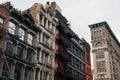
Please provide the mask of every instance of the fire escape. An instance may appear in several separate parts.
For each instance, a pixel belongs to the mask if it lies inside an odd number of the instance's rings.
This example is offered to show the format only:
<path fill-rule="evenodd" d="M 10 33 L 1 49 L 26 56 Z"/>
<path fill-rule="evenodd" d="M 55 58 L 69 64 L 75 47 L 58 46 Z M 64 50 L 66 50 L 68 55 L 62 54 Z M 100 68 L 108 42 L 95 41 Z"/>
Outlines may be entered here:
<path fill-rule="evenodd" d="M 68 58 L 67 54 L 67 50 L 66 50 L 69 45 L 66 35 L 65 30 L 62 26 L 63 25 L 59 25 L 57 26 L 58 32 L 58 34 L 56 36 L 56 41 L 58 46 L 58 50 L 56 50 L 55 57 L 56 55 L 56 59 L 60 60 L 57 62 L 58 65 L 56 69 L 55 70 L 55 75 L 58 76 L 59 76 L 59 78 L 66 80 L 67 69 L 66 71 L 67 67 Z"/>
<path fill-rule="evenodd" d="M 9 73 L 5 75 L 9 75 L 7 76 L 11 75 L 10 68 L 8 64 L 8 62 L 7 58 L 5 54 L 5 48 L 1 47 L 3 46 L 2 39 L 5 35 L 6 37 L 7 32 L 1 24 L 0 27 L 0 41 L 1 43 L 0 44 L 2 44 L 2 46 L 0 46 L 0 54 L 1 52 L 0 56 L 0 60 L 1 60 L 0 64 L 2 65 L 3 61 L 6 66 L 8 72 Z M 3 76 L 0 76 L 0 80 L 7 80 L 5 79 L 10 80 L 12 79 L 9 79 Z M 5 38 L 5 40 L 6 40 L 6 39 Z M 2 75 L 2 74 L 1 73 L 1 75 Z"/>

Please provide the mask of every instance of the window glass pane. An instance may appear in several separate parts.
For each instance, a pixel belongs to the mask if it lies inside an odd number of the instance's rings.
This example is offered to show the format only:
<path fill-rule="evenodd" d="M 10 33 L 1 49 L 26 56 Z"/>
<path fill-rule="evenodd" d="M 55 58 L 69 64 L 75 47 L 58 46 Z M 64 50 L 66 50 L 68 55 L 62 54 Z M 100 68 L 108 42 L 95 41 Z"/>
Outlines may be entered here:
<path fill-rule="evenodd" d="M 28 34 L 28 44 L 32 45 L 33 40 L 33 36 L 30 34 Z"/>
<path fill-rule="evenodd" d="M 21 40 L 24 40 L 25 36 L 25 32 L 24 29 L 20 28 L 19 29 L 19 35 Z"/>
<path fill-rule="evenodd" d="M 8 29 L 9 33 L 14 34 L 15 34 L 15 27 L 16 25 L 12 22 L 9 23 L 9 28 Z"/>
<path fill-rule="evenodd" d="M 4 21 L 3 18 L 0 18 L 0 24 L 3 24 Z"/>

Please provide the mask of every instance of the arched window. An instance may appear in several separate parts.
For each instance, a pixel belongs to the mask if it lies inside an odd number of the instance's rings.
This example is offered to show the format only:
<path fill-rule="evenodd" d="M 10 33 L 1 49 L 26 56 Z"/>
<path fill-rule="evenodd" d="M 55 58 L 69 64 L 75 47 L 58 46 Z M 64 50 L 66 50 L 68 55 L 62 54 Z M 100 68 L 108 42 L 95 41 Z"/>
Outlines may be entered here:
<path fill-rule="evenodd" d="M 101 44 L 103 43 L 99 42 L 97 43 L 96 43 L 95 47 L 99 47 L 103 45 Z"/>

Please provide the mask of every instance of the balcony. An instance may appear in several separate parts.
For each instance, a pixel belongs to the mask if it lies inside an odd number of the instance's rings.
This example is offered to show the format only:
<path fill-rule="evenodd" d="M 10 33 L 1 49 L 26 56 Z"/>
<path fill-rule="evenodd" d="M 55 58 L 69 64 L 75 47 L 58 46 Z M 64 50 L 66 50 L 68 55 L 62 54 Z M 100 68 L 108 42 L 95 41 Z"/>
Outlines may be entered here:
<path fill-rule="evenodd" d="M 70 80 L 86 80 L 86 79 L 74 74 L 72 74 L 72 73 L 68 71 L 66 77 Z"/>
<path fill-rule="evenodd" d="M 0 76 L 0 80 L 14 80 L 12 79 L 13 75 L 14 74 L 7 72 L 9 71 L 2 71 L 2 76 Z"/>
<path fill-rule="evenodd" d="M 6 30 L 1 24 L 0 26 L 0 37 L 4 36 L 6 34 Z"/>
<path fill-rule="evenodd" d="M 56 36 L 56 40 L 57 40 L 61 43 L 67 47 L 71 46 L 70 45 L 69 42 L 65 36 L 58 34 Z"/>
<path fill-rule="evenodd" d="M 67 73 L 66 77 L 70 80 L 75 80 L 75 77 L 71 72 L 67 72 Z"/>
<path fill-rule="evenodd" d="M 65 70 L 58 68 L 55 70 L 55 75 L 58 75 L 64 77 L 65 75 Z"/>
<path fill-rule="evenodd" d="M 67 34 L 68 38 L 73 38 L 74 34 L 70 29 L 68 32 L 67 30 Z"/>
<path fill-rule="evenodd" d="M 68 58 L 65 52 L 61 51 L 57 51 L 56 53 L 56 57 L 57 57 L 64 61 L 68 60 Z"/>
<path fill-rule="evenodd" d="M 53 68 L 52 63 L 48 62 L 45 63 L 45 64 L 47 67 L 52 69 Z"/>

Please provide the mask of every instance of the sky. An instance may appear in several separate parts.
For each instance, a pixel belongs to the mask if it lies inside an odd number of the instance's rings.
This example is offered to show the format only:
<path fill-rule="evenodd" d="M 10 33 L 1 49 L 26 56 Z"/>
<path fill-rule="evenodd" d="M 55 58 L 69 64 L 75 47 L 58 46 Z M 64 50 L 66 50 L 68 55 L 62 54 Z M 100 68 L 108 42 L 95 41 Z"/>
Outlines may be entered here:
<path fill-rule="evenodd" d="M 66 17 L 71 24 L 71 27 L 74 32 L 81 38 L 85 38 L 87 42 L 91 43 L 90 30 L 88 26 L 88 25 L 104 21 L 108 21 L 107 22 L 112 30 L 114 34 L 115 34 L 119 41 L 120 39 L 120 11 L 119 7 L 120 9 L 120 0 L 0 0 L 0 3 L 8 1 L 11 1 L 14 6 L 19 9 L 24 10 L 31 7 L 34 3 L 38 2 L 39 3 L 45 4 L 48 1 L 53 2 L 51 1 L 55 1 L 59 6 L 62 10 L 62 14 Z"/>
<path fill-rule="evenodd" d="M 54 1 L 60 6 L 62 10 L 62 14 L 66 17 L 71 24 L 71 27 L 74 32 L 81 38 L 83 37 L 87 40 L 86 41 L 90 43 L 91 39 L 90 34 L 90 30 L 88 26 L 89 25 L 95 23 L 101 22 L 103 21 L 107 21 L 111 28 L 114 33 L 119 40 L 120 40 L 120 31 L 119 33 L 120 29 L 120 8 L 119 10 L 120 6 L 120 0 L 49 0 L 50 2 Z M 45 4 L 48 0 L 0 0 L 0 3 L 8 1 L 11 1 L 14 6 L 19 9 L 24 10 L 31 7 L 35 2 L 36 4 L 36 2 Z"/>

